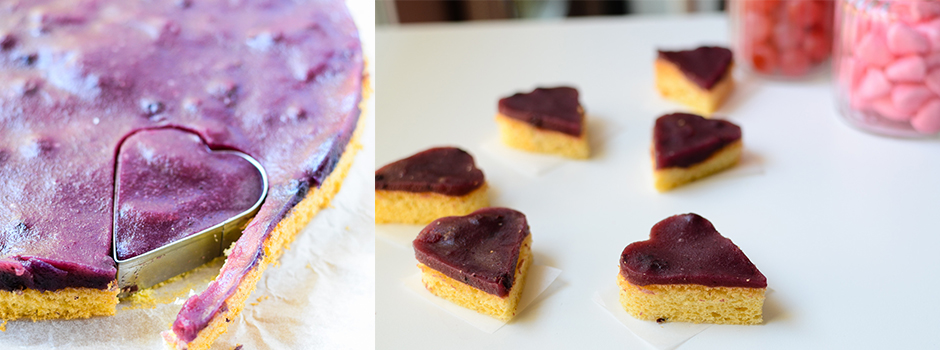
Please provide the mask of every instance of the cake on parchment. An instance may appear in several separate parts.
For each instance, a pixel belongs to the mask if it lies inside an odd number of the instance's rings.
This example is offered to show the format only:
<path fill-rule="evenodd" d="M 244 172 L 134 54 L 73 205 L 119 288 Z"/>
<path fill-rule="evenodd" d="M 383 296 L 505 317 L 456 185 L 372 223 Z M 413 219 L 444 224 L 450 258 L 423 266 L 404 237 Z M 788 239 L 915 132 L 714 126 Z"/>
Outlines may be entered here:
<path fill-rule="evenodd" d="M 654 172 L 654 187 L 661 192 L 667 191 L 734 166 L 739 161 L 743 148 L 741 128 L 729 121 L 718 119 L 706 119 L 700 116 L 686 113 L 673 113 L 658 118 L 654 124 L 652 153 Z"/>
<path fill-rule="evenodd" d="M 660 322 L 678 322 L 736 324 L 760 324 L 762 320 L 762 310 L 767 283 L 766 278 L 737 246 L 719 233 L 708 220 L 696 214 L 690 213 L 668 217 L 652 227 L 649 240 L 632 243 L 624 249 L 620 259 L 620 272 L 618 276 L 621 304 L 627 312 L 638 319 Z"/>
<path fill-rule="evenodd" d="M 731 93 L 734 87 L 734 81 L 732 76 L 733 56 L 730 50 L 722 47 L 704 46 L 693 50 L 673 51 L 666 51 L 660 50 L 654 64 L 657 90 L 665 98 L 679 102 L 687 106 L 697 113 L 708 116 L 714 113 Z"/>
<path fill-rule="evenodd" d="M 524 214 L 508 208 L 485 208 L 465 216 L 446 217 L 434 221 L 421 231 L 413 243 L 418 266 L 422 272 L 422 281 L 429 292 L 463 307 L 506 321 L 515 316 L 518 303 L 525 285 L 526 276 L 532 261 L 530 230 Z"/>
<path fill-rule="evenodd" d="M 435 147 L 383 166 L 375 172 L 375 223 L 386 223 L 426 224 L 440 217 L 466 215 L 476 210 L 489 206 L 487 191 L 488 186 L 483 173 L 475 164 L 473 157 L 464 150 L 454 147 Z"/>
<path fill-rule="evenodd" d="M 496 118 L 502 142 L 511 147 L 533 152 L 557 155 L 577 159 L 585 159 L 589 157 L 589 149 L 584 111 L 580 103 L 578 90 L 570 87 L 556 87 L 552 88 L 538 88 L 528 93 L 517 93 L 499 100 Z"/>
<path fill-rule="evenodd" d="M 172 0 L 156 1 L 64 1 L 6 2 L 0 11 L 0 174 L 0 250 L 0 319 L 75 318 L 114 314 L 116 305 L 115 263 L 111 257 L 113 195 L 117 149 L 123 140 L 141 130 L 174 129 L 197 135 L 208 148 L 238 150 L 258 160 L 269 175 L 270 187 L 266 200 L 239 240 L 215 281 L 203 292 L 188 299 L 165 338 L 173 348 L 206 349 L 237 315 L 264 269 L 277 258 L 299 230 L 337 192 L 357 149 L 361 108 L 365 92 L 364 61 L 357 31 L 343 0 L 241 2 Z"/>

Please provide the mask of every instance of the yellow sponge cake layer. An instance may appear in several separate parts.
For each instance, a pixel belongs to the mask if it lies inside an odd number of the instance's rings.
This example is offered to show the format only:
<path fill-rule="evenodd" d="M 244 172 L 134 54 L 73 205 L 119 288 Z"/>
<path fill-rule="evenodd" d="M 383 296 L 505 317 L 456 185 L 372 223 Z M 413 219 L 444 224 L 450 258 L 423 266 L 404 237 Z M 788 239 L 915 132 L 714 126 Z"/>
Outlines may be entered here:
<path fill-rule="evenodd" d="M 557 131 L 541 129 L 524 122 L 497 113 L 496 120 L 500 133 L 502 142 L 511 147 L 533 152 L 551 154 L 577 159 L 587 159 L 589 155 L 589 148 L 586 135 L 586 128 L 582 128 L 581 136 L 576 137 Z"/>
<path fill-rule="evenodd" d="M 734 88 L 734 82 L 731 76 L 731 69 L 710 89 L 704 89 L 688 79 L 682 71 L 674 64 L 662 59 L 655 59 L 656 86 L 660 94 L 664 97 L 686 105 L 699 114 L 709 116 L 715 112 Z"/>
<path fill-rule="evenodd" d="M 618 284 L 620 288 L 620 301 L 625 310 L 637 319 L 661 322 L 682 322 L 750 325 L 763 323 L 762 312 L 766 288 L 728 287 L 710 287 L 694 284 L 678 284 L 674 285 L 658 284 L 643 286 L 634 285 L 618 273 Z"/>
<path fill-rule="evenodd" d="M 427 224 L 436 219 L 448 216 L 462 216 L 489 206 L 486 182 L 482 186 L 463 196 L 452 196 L 431 192 L 419 192 L 375 190 L 375 223 L 382 223 Z"/>
<path fill-rule="evenodd" d="M 656 189 L 661 192 L 667 191 L 682 185 L 713 174 L 731 167 L 739 161 L 743 146 L 742 142 L 739 140 L 724 147 L 710 156 L 706 160 L 686 168 L 680 167 L 672 167 L 660 169 L 655 169 L 654 163 L 654 184 Z"/>
<path fill-rule="evenodd" d="M 29 319 L 35 320 L 56 319 L 72 319 L 114 315 L 119 300 L 117 296 L 119 289 L 113 286 L 105 290 L 90 288 L 66 288 L 55 291 L 40 291 L 32 289 L 26 289 L 18 291 L 8 291 L 0 290 L 0 320 Z"/>
<path fill-rule="evenodd" d="M 531 247 L 531 234 L 524 241 L 519 251 L 519 255 L 514 276 L 514 281 L 508 296 L 501 298 L 495 294 L 490 294 L 447 276 L 419 262 L 418 266 L 422 272 L 422 282 L 431 293 L 463 307 L 506 321 L 515 316 L 518 303 L 524 288 L 526 275 L 532 260 Z"/>

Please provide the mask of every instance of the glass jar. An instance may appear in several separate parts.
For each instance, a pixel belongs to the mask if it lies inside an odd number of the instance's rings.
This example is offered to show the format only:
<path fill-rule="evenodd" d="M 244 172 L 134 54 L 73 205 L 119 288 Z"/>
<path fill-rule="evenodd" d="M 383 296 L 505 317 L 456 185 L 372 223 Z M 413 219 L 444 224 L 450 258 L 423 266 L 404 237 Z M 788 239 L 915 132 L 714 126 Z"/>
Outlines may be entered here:
<path fill-rule="evenodd" d="M 841 114 L 850 124 L 867 131 L 890 136 L 917 137 L 936 135 L 940 130 L 940 2 L 919 0 L 892 1 L 876 0 L 840 0 L 836 24 L 837 40 L 835 44 L 834 73 L 837 100 Z"/>
<path fill-rule="evenodd" d="M 730 3 L 730 9 L 732 32 L 732 43 L 736 56 L 736 64 L 742 66 L 749 72 L 767 76 L 789 78 L 798 78 L 807 76 L 823 70 L 831 54 L 832 43 L 834 0 L 737 0 Z"/>

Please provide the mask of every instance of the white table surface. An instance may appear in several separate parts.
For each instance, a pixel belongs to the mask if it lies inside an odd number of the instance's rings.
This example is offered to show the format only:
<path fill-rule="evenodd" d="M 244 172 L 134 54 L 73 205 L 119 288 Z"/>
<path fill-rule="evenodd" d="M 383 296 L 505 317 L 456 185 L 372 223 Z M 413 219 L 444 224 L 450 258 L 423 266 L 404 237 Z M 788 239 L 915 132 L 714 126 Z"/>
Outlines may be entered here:
<path fill-rule="evenodd" d="M 378 237 L 376 244 L 376 347 L 386 349 L 503 349 L 650 348 L 591 300 L 594 293 L 615 283 L 620 253 L 631 242 L 647 239 L 651 225 L 669 216 L 692 211 L 704 216 L 744 251 L 768 279 L 770 292 L 765 305 L 766 322 L 757 326 L 712 326 L 683 344 L 680 349 L 758 348 L 771 349 L 937 348 L 940 304 L 940 226 L 940 142 L 936 138 L 915 140 L 886 138 L 861 132 L 840 120 L 827 75 L 799 83 L 744 79 L 719 113 L 742 126 L 745 149 L 761 163 L 763 174 L 707 179 L 662 195 L 653 189 L 649 153 L 652 123 L 657 116 L 685 108 L 660 98 L 654 90 L 652 65 L 656 48 L 689 48 L 708 43 L 728 43 L 728 23 L 722 15 L 690 17 L 632 17 L 550 22 L 502 22 L 381 28 L 377 32 L 382 97 L 377 102 L 376 168 L 435 145 L 456 145 L 474 154 L 492 189 L 492 205 L 514 208 L 526 213 L 533 233 L 535 262 L 561 268 L 560 287 L 494 334 L 486 334 L 415 296 L 401 282 L 418 271 L 412 250 Z M 498 98 L 539 85 L 570 84 L 579 88 L 588 116 L 621 128 L 598 147 L 590 161 L 574 161 L 536 177 L 525 176 L 500 162 L 480 147 L 497 133 L 493 118 Z"/>

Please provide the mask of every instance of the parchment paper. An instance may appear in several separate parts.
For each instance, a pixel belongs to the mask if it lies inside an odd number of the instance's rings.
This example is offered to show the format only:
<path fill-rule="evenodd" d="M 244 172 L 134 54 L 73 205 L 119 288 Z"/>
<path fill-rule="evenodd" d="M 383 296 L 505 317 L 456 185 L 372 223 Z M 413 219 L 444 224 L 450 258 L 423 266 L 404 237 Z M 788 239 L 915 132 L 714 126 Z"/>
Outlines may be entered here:
<path fill-rule="evenodd" d="M 460 306 L 431 293 L 425 288 L 421 279 L 421 273 L 417 273 L 406 278 L 402 282 L 405 287 L 425 300 L 435 305 L 449 313 L 486 333 L 494 333 L 509 322 L 497 319 Z M 562 271 L 553 267 L 534 264 L 529 269 L 526 278 L 525 286 L 516 309 L 518 316 L 531 304 L 537 301 L 542 293 L 555 281 Z"/>
<path fill-rule="evenodd" d="M 375 244 L 373 183 L 375 155 L 375 97 L 373 93 L 366 111 L 367 124 L 360 141 L 363 145 L 342 187 L 329 208 L 322 210 L 298 236 L 281 258 L 279 264 L 270 266 L 263 275 L 241 314 L 229 325 L 228 331 L 214 343 L 212 349 L 231 349 L 240 344 L 246 349 L 375 349 Z M 115 316 L 81 320 L 45 321 L 34 322 L 27 320 L 9 321 L 0 336 L 0 349 L 165 349 L 160 332 L 169 329 L 184 300 L 190 295 L 206 288 L 207 284 L 217 274 L 222 262 L 218 260 L 196 270 L 183 279 L 156 289 L 153 294 L 156 303 L 142 303 L 129 300 L 122 301 Z M 358 24 L 374 87 L 375 50 L 374 45 L 374 3 L 364 0 L 352 0 L 347 2 Z"/>
<path fill-rule="evenodd" d="M 633 317 L 624 310 L 619 301 L 619 288 L 615 282 L 594 293 L 593 301 L 604 309 L 634 334 L 659 350 L 671 350 L 675 349 L 693 337 L 711 326 L 711 324 L 699 324 L 680 322 L 668 322 L 661 324 L 650 321 L 639 320 Z"/>
<path fill-rule="evenodd" d="M 481 147 L 487 154 L 495 159 L 501 164 L 529 177 L 538 177 L 558 167 L 568 163 L 581 161 L 560 156 L 535 153 L 512 148 L 502 143 L 498 134 L 494 134 L 482 143 Z M 587 121 L 587 134 L 591 155 L 595 156 L 601 148 L 621 131 L 622 127 L 614 120 L 588 116 Z"/>

